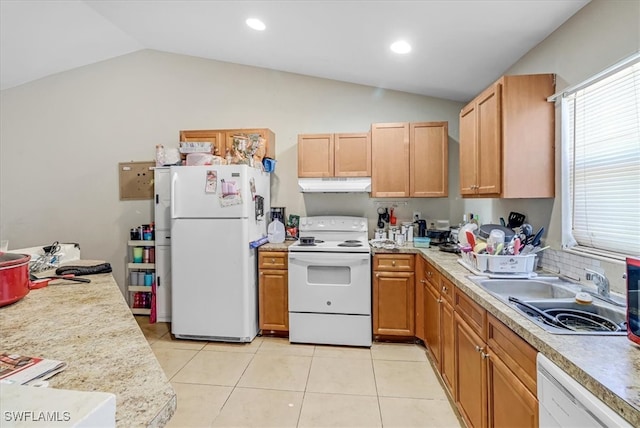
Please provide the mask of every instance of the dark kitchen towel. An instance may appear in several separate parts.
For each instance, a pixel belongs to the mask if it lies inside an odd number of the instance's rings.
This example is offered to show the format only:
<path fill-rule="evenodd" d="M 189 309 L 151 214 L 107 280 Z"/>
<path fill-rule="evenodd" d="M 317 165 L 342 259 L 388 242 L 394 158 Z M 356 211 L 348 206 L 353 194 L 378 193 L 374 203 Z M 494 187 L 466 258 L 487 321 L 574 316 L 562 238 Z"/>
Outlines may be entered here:
<path fill-rule="evenodd" d="M 86 275 L 105 273 L 113 272 L 110 263 L 104 263 L 91 266 L 63 266 L 56 269 L 56 275 L 63 275 L 72 274 L 77 276 Z"/>

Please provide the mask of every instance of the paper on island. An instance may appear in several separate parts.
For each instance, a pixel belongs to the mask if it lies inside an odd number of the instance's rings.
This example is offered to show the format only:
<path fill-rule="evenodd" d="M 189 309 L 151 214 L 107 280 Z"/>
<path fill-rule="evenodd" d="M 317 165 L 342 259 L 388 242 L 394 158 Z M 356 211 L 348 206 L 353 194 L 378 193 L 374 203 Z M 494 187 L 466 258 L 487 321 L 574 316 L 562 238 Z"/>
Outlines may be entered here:
<path fill-rule="evenodd" d="M 35 381 L 43 381 L 64 370 L 67 365 L 65 362 L 35 357 L 24 356 L 3 351 L 0 355 L 0 383 L 11 384 L 27 385 Z"/>

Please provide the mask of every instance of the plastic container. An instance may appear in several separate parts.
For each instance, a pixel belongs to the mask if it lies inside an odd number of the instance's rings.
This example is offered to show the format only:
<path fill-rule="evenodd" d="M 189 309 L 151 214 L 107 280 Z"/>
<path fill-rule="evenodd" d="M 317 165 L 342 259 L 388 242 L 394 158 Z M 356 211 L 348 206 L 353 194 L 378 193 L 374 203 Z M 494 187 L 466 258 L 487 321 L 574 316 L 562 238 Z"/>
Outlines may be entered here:
<path fill-rule="evenodd" d="M 269 224 L 268 229 L 268 239 L 270 243 L 283 243 L 285 240 L 285 228 L 283 223 L 276 218 Z"/>
<path fill-rule="evenodd" d="M 266 172 L 274 172 L 276 163 L 276 160 L 271 158 L 265 157 L 262 161 L 265 171 Z"/>
<path fill-rule="evenodd" d="M 134 247 L 133 250 L 133 262 L 136 263 L 142 263 L 143 261 L 143 247 Z"/>
<path fill-rule="evenodd" d="M 414 237 L 413 239 L 413 243 L 414 247 L 423 248 L 429 248 L 431 239 L 428 237 Z"/>

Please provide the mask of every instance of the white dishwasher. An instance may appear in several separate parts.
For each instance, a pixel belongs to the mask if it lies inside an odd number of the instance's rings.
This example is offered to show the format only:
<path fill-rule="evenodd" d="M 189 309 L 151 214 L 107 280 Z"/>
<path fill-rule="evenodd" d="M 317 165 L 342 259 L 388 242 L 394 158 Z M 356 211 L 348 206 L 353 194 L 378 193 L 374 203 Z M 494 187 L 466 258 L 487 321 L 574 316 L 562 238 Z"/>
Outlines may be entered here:
<path fill-rule="evenodd" d="M 624 428 L 632 428 L 630 424 L 599 399 L 542 354 L 537 353 L 537 391 L 539 403 L 539 428 L 558 427 L 566 428 L 570 427 L 583 428 L 593 427 Z"/>

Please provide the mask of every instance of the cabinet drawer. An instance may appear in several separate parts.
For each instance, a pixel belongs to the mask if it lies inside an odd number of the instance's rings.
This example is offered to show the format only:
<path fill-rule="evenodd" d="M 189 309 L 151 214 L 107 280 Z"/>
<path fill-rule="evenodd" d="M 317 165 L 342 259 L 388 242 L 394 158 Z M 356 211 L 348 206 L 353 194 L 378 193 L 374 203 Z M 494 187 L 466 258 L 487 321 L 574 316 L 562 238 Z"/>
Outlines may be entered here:
<path fill-rule="evenodd" d="M 414 271 L 414 255 L 410 254 L 378 254 L 374 256 L 373 269 L 383 271 Z"/>
<path fill-rule="evenodd" d="M 444 276 L 441 276 L 441 284 L 440 291 L 443 298 L 451 304 L 453 304 L 455 288 L 456 288 L 454 284 Z"/>
<path fill-rule="evenodd" d="M 488 314 L 487 343 L 491 351 L 515 374 L 531 393 L 536 394 L 536 350 L 519 336 L 493 316 Z"/>
<path fill-rule="evenodd" d="M 259 252 L 259 268 L 262 269 L 266 268 L 269 269 L 288 269 L 288 252 Z"/>
<path fill-rule="evenodd" d="M 437 289 L 441 288 L 440 287 L 440 274 L 434 266 L 430 263 L 426 261 L 425 261 L 424 266 L 425 274 L 425 278 Z"/>
<path fill-rule="evenodd" d="M 486 310 L 476 303 L 474 302 L 459 289 L 455 287 L 454 296 L 454 308 L 455 312 L 460 314 L 467 324 L 471 328 L 484 340 L 486 340 L 486 323 L 487 315 Z"/>

